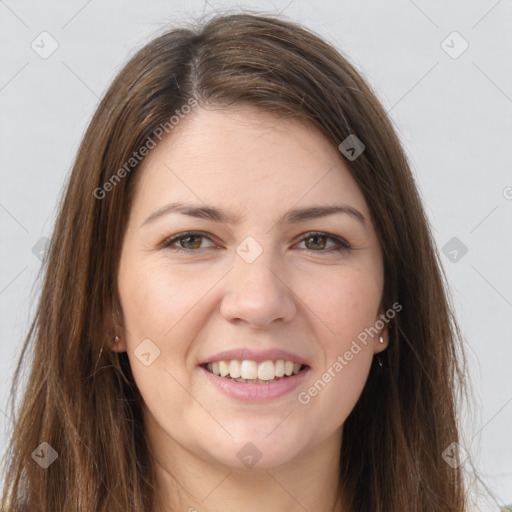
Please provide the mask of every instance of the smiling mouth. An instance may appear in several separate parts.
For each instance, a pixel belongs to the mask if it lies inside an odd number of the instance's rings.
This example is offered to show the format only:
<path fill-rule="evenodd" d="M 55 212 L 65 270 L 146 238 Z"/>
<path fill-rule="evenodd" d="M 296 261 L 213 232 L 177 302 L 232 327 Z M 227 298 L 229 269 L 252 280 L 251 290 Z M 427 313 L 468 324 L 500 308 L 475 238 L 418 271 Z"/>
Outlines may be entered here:
<path fill-rule="evenodd" d="M 247 360 L 239 361 L 235 359 L 230 361 L 218 361 L 202 364 L 201 367 L 217 376 L 242 383 L 251 384 L 270 384 L 277 381 L 290 378 L 307 369 L 309 366 L 283 360 L 258 362 Z"/>

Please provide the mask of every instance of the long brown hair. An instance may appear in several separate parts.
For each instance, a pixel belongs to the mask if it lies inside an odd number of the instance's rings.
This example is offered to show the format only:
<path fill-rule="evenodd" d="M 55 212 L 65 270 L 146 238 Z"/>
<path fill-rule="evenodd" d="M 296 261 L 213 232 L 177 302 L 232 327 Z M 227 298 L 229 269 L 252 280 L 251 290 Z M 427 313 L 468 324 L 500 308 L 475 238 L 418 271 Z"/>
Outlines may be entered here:
<path fill-rule="evenodd" d="M 407 159 L 387 114 L 361 75 L 338 51 L 315 35 L 295 24 L 275 17 L 239 14 L 215 17 L 199 27 L 171 30 L 151 41 L 130 60 L 115 79 L 97 109 L 80 146 L 60 208 L 44 267 L 44 279 L 38 309 L 26 339 L 13 382 L 12 407 L 15 427 L 6 460 L 6 478 L 1 507 L 3 512 L 32 511 L 149 512 L 155 504 L 154 471 L 143 429 L 139 395 L 125 354 L 117 355 L 105 345 L 116 321 L 115 311 L 120 310 L 116 279 L 121 246 L 138 166 L 129 160 L 166 122 L 170 136 L 169 118 L 192 99 L 202 105 L 250 104 L 262 110 L 312 124 L 336 147 L 352 133 L 366 145 L 358 159 L 345 161 L 368 203 L 383 253 L 385 279 L 383 301 L 388 307 L 397 302 L 404 307 L 395 319 L 382 367 L 374 364 L 361 397 L 344 424 L 340 462 L 341 478 L 351 500 L 346 509 L 352 512 L 441 511 L 460 512 L 466 509 L 461 468 L 453 468 L 441 457 L 444 450 L 459 439 L 456 406 L 464 381 L 464 354 L 439 258 Z M 45 441 L 59 454 L 57 460 L 44 470 L 34 460 L 31 453 Z M 20 406 L 15 410 L 15 396 L 26 359 L 31 368 Z"/>

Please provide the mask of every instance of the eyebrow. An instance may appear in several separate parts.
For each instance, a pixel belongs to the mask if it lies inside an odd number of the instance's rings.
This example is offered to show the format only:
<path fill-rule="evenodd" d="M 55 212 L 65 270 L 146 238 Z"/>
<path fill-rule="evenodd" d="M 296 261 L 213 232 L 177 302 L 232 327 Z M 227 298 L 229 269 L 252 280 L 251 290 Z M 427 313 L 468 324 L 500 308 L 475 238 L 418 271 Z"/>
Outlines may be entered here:
<path fill-rule="evenodd" d="M 167 205 L 150 214 L 141 225 L 141 227 L 154 221 L 170 213 L 178 213 L 196 218 L 214 221 L 232 225 L 238 224 L 243 218 L 215 207 L 206 205 L 200 206 L 178 202 L 174 202 Z M 289 224 L 294 224 L 309 220 L 336 214 L 347 214 L 362 223 L 366 227 L 366 219 L 363 214 L 353 207 L 346 205 L 321 205 L 303 208 L 299 208 L 288 211 L 284 216 L 279 219 L 278 224 L 288 223 Z"/>

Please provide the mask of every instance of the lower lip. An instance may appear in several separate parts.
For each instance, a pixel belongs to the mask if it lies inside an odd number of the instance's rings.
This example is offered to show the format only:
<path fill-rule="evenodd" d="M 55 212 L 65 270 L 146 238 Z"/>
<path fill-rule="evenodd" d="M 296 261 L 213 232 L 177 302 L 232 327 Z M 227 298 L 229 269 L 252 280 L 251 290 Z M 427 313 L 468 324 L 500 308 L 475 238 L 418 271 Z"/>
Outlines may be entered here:
<path fill-rule="evenodd" d="M 245 401 L 258 401 L 280 397 L 290 392 L 302 383 L 310 371 L 309 367 L 292 376 L 282 378 L 275 382 L 267 384 L 255 384 L 241 383 L 234 380 L 218 376 L 204 368 L 200 366 L 199 368 L 205 373 L 207 378 L 218 387 L 221 391 L 234 398 Z"/>

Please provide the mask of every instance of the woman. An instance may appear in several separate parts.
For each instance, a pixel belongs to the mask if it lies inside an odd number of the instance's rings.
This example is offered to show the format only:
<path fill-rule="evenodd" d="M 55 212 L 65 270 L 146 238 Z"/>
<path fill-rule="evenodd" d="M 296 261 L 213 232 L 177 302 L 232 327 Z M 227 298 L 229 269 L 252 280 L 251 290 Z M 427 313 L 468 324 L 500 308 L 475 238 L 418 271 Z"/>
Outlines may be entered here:
<path fill-rule="evenodd" d="M 440 264 L 409 165 L 385 111 L 353 66 L 327 43 L 297 25 L 274 18 L 242 14 L 217 17 L 196 30 L 171 30 L 141 49 L 117 76 L 95 113 L 80 148 L 59 213 L 49 251 L 41 301 L 24 348 L 33 347 L 30 376 L 12 437 L 2 511 L 111 511 L 243 510 L 377 512 L 466 510 L 456 411 L 456 383 L 463 383 L 463 357 L 458 330 L 445 290 Z"/>

